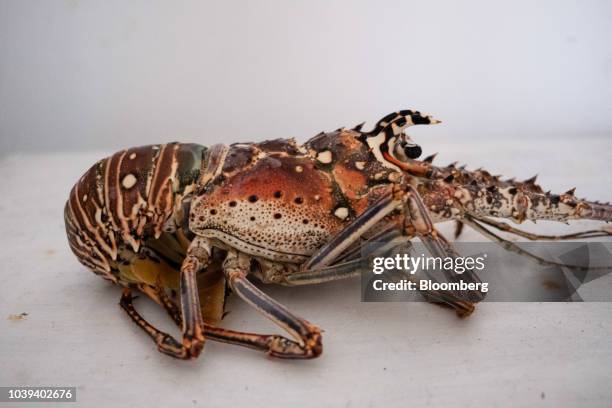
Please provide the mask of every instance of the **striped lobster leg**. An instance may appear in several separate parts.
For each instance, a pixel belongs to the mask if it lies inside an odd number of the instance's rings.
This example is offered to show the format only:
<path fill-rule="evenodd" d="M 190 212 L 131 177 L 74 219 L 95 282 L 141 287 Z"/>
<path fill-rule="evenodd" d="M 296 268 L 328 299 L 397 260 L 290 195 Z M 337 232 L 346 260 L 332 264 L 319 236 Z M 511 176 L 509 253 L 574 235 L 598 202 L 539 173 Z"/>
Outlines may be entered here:
<path fill-rule="evenodd" d="M 407 237 L 418 236 L 431 254 L 437 257 L 455 257 L 459 256 L 454 248 L 435 228 L 418 192 L 410 184 L 390 191 L 365 211 L 316 252 L 308 261 L 301 266 L 301 272 L 287 278 L 297 284 L 305 284 L 328 280 L 336 275 L 339 279 L 351 275 L 347 273 L 338 273 L 338 269 L 330 266 L 352 245 L 363 235 L 389 214 L 399 208 L 403 211 L 405 223 L 402 234 Z M 484 296 L 479 292 L 470 292 L 466 295 L 461 296 L 455 293 L 438 291 L 425 294 L 428 299 L 437 303 L 441 302 L 455 308 L 459 316 L 468 316 L 474 309 L 474 303 L 481 301 Z M 473 282 L 480 282 L 478 276 L 472 271 L 466 271 L 461 278 Z M 456 279 L 452 275 L 448 279 Z"/>
<path fill-rule="evenodd" d="M 155 342 L 162 353 L 181 359 L 190 359 L 197 358 L 201 352 L 205 341 L 204 333 L 205 327 L 202 315 L 196 276 L 198 272 L 207 267 L 210 260 L 211 248 L 206 239 L 197 237 L 192 242 L 181 267 L 180 283 L 181 301 L 182 342 L 178 341 L 168 334 L 159 330 L 146 321 L 135 309 L 132 302 L 131 289 L 125 288 L 121 297 L 120 304 L 134 322 L 148 334 Z M 178 322 L 178 313 L 174 310 L 171 315 L 176 322 Z M 170 304 L 161 303 L 169 311 Z M 163 300 L 163 297 L 158 299 Z"/>

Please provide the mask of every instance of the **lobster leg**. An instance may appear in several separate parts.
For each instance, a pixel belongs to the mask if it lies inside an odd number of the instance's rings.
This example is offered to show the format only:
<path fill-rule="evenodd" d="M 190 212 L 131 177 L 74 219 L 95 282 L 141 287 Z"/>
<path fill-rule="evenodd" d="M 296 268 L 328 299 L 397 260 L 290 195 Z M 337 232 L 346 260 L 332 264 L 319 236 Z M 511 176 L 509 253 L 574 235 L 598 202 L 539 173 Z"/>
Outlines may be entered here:
<path fill-rule="evenodd" d="M 462 299 L 454 295 L 454 293 L 448 291 L 432 290 L 420 290 L 420 292 L 427 301 L 445 307 L 454 308 L 459 316 L 466 316 L 472 313 L 474 308 L 470 302 L 466 302 Z M 399 256 L 406 254 L 410 255 L 413 249 L 411 242 L 406 242 L 396 246 L 391 253 L 391 257 L 394 257 L 397 253 Z M 416 283 L 415 277 L 399 269 L 396 273 L 388 275 L 387 278 L 389 278 L 393 281 L 397 282 L 401 279 L 412 281 Z"/>
<path fill-rule="evenodd" d="M 455 224 L 454 238 L 456 239 L 460 237 L 463 231 L 464 225 L 462 221 L 457 220 Z"/>
<path fill-rule="evenodd" d="M 215 341 L 227 343 L 264 351 L 269 351 L 269 344 L 275 342 L 290 341 L 276 335 L 264 335 L 235 331 L 204 324 L 204 333 L 206 338 Z M 157 344 L 175 341 L 169 334 L 159 330 L 146 321 L 133 307 L 133 300 L 130 289 L 125 288 L 121 301 L 121 305 L 140 328 L 141 327 Z M 179 309 L 169 298 L 165 292 L 147 290 L 143 292 L 165 308 L 168 313 L 180 328 L 183 324 Z"/>
<path fill-rule="evenodd" d="M 305 263 L 300 266 L 302 271 L 318 269 L 331 264 L 335 260 L 348 248 L 355 242 L 360 239 L 361 235 L 370 229 L 386 216 L 402 205 L 400 197 L 394 197 L 393 191 L 384 196 L 366 210 L 346 227 L 337 234 L 328 242 L 316 251 Z M 400 191 L 397 195 L 401 195 Z"/>
<path fill-rule="evenodd" d="M 120 305 L 134 322 L 152 338 L 162 352 L 176 357 L 180 355 L 182 346 L 169 334 L 159 330 L 144 319 L 136 310 L 133 305 L 133 297 L 129 288 L 124 288 L 120 301 Z"/>
<path fill-rule="evenodd" d="M 147 284 L 139 284 L 138 289 L 156 303 L 164 307 L 167 312 L 174 322 L 180 327 L 182 326 L 182 318 L 180 314 L 180 311 L 176 305 L 169 297 L 159 282 L 159 278 L 156 286 L 152 286 Z"/>
<path fill-rule="evenodd" d="M 266 335 L 229 330 L 204 323 L 203 326 L 204 336 L 208 339 L 215 341 L 242 346 L 267 352 L 278 357 L 295 358 L 309 358 L 300 355 L 296 357 L 283 355 L 280 356 L 274 353 L 279 350 L 279 345 L 291 346 L 293 348 L 300 348 L 299 344 L 283 337 L 278 335 Z M 159 282 L 156 286 L 144 285 L 139 285 L 139 289 L 153 300 L 164 308 L 168 314 L 179 327 L 182 327 L 183 321 L 179 307 L 171 300 Z M 131 293 L 127 288 L 121 301 L 121 305 L 128 313 L 131 318 L 148 334 L 158 343 L 171 342 L 175 340 L 168 334 L 159 330 L 147 322 L 133 307 Z"/>
<path fill-rule="evenodd" d="M 432 256 L 443 258 L 449 257 L 455 258 L 460 256 L 451 243 L 447 241 L 441 233 L 435 229 L 433 222 L 421 198 L 416 190 L 412 186 L 408 185 L 406 191 L 404 210 L 406 217 L 406 228 L 409 232 L 409 235 L 415 232 Z M 458 315 L 463 317 L 471 314 L 474 308 L 473 304 L 484 299 L 484 294 L 478 291 L 467 291 L 466 296 L 457 296 L 454 292 L 440 291 L 434 293 L 424 292 L 425 295 L 431 294 L 434 299 L 439 299 L 443 302 L 453 306 L 456 310 Z M 456 280 L 460 279 L 474 283 L 480 282 L 479 277 L 472 270 L 466 270 L 463 274 L 459 276 L 448 273 L 446 277 L 450 280 Z"/>
<path fill-rule="evenodd" d="M 549 240 L 554 241 L 576 239 L 597 238 L 595 237 L 612 236 L 612 228 L 608 227 L 583 231 L 575 233 L 560 235 L 544 235 L 531 233 L 516 228 L 504 222 L 498 221 L 485 217 L 478 217 L 470 214 L 471 219 L 490 226 L 502 231 L 514 234 L 530 240 Z"/>
<path fill-rule="evenodd" d="M 207 339 L 211 340 L 268 352 L 270 349 L 270 343 L 276 343 L 289 341 L 281 336 L 275 335 L 266 335 L 230 330 L 214 326 L 204 323 L 204 334 Z M 169 297 L 163 288 L 159 287 L 151 287 L 147 285 L 139 285 L 139 289 L 157 303 L 163 307 L 174 321 L 178 327 L 182 327 L 182 319 L 179 308 Z M 170 335 L 157 329 L 144 320 L 133 308 L 131 294 L 124 301 L 130 315 L 139 326 L 155 340 Z"/>
<path fill-rule="evenodd" d="M 291 334 L 298 341 L 293 341 L 281 336 L 261 336 L 258 341 L 263 341 L 269 355 L 281 358 L 303 359 L 314 358 L 320 355 L 322 351 L 321 333 L 319 328 L 305 320 L 294 315 L 283 306 L 262 292 L 247 279 L 250 268 L 250 258 L 246 255 L 230 251 L 224 263 L 224 272 L 231 288 L 240 297 L 258 311 Z M 255 337 L 250 340 L 257 340 Z"/>
<path fill-rule="evenodd" d="M 601 270 L 608 270 L 612 269 L 612 266 L 599 266 L 593 267 L 561 263 L 545 259 L 523 249 L 515 243 L 505 239 L 494 233 L 470 217 L 469 216 L 465 218 L 465 222 L 477 231 L 484 235 L 486 237 L 499 244 L 505 249 L 527 257 L 544 266 L 558 266 L 580 271 Z"/>
<path fill-rule="evenodd" d="M 315 284 L 358 276 L 361 274 L 361 269 L 363 260 L 368 257 L 386 253 L 401 244 L 409 243 L 411 237 L 403 236 L 393 225 L 392 228 L 387 229 L 365 241 L 360 243 L 352 250 L 345 253 L 340 257 L 334 261 L 332 265 L 309 270 L 301 270 L 300 272 L 287 275 L 282 283 L 290 286 Z"/>
<path fill-rule="evenodd" d="M 362 259 L 358 258 L 328 267 L 312 271 L 304 271 L 300 273 L 287 276 L 285 284 L 293 286 L 296 285 L 307 285 L 342 279 L 357 276 L 361 273 L 361 266 Z M 450 292 L 429 290 L 421 292 L 427 301 L 444 306 L 455 308 L 460 316 L 469 315 L 473 310 L 473 305 L 461 299 Z M 396 254 L 402 255 L 411 253 L 412 245 L 407 236 L 401 243 L 395 240 L 384 246 L 384 253 L 390 253 L 393 258 Z M 398 271 L 402 279 L 414 280 L 412 276 L 402 271 Z"/>
<path fill-rule="evenodd" d="M 182 327 L 183 321 L 180 310 L 177 306 L 175 302 L 172 301 L 162 286 L 158 285 L 155 289 L 155 294 L 159 300 L 159 304 L 162 305 L 172 319 L 177 325 L 177 326 Z"/>
<path fill-rule="evenodd" d="M 200 308 L 196 278 L 197 272 L 206 267 L 209 261 L 210 248 L 207 241 L 197 237 L 191 244 L 181 267 L 180 283 L 181 299 L 182 330 L 183 334 L 182 344 L 171 336 L 155 328 L 140 316 L 133 306 L 131 290 L 126 288 L 121 298 L 120 305 L 125 310 L 135 323 L 151 336 L 161 352 L 180 359 L 190 359 L 198 357 L 204 345 L 204 325 Z M 173 318 L 176 322 L 179 318 L 174 314 Z M 161 298 L 158 299 L 165 305 Z"/>
<path fill-rule="evenodd" d="M 405 219 L 404 235 L 409 237 L 417 235 L 433 256 L 440 257 L 458 257 L 457 253 L 453 246 L 433 227 L 433 222 L 417 191 L 410 184 L 399 189 L 395 189 L 384 196 L 371 206 L 326 244 L 322 247 L 306 262 L 302 265 L 301 270 L 293 279 L 298 280 L 300 274 L 308 271 L 319 270 L 330 264 L 365 233 L 382 219 L 396 209 L 402 208 Z M 485 297 L 479 292 L 469 292 L 466 299 L 460 301 L 455 294 L 439 292 L 431 295 L 435 298 L 452 305 L 461 316 L 469 315 L 473 310 L 473 303 L 480 301 Z M 474 272 L 466 271 L 460 278 L 474 282 L 481 282 Z M 451 275 L 448 279 L 458 279 Z"/>
<path fill-rule="evenodd" d="M 304 270 L 294 274 L 288 274 L 281 283 L 282 284 L 290 286 L 303 285 L 309 285 L 333 281 L 359 276 L 361 273 L 361 267 L 362 259 L 360 258 L 329 266 L 314 270 Z"/>

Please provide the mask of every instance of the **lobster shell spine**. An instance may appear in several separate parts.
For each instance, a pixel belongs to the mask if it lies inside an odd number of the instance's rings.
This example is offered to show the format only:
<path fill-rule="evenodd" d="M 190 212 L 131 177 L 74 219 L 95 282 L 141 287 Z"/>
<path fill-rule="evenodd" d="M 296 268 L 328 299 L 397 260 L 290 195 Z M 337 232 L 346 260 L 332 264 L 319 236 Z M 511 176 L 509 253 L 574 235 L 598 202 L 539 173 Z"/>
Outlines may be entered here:
<path fill-rule="evenodd" d="M 202 164 L 202 158 L 206 148 L 196 144 L 169 143 L 161 145 L 150 145 L 122 150 L 96 163 L 82 176 L 72 189 L 64 210 L 64 218 L 70 247 L 81 263 L 113 282 L 117 281 L 113 264 L 121 250 L 127 248 L 138 253 L 143 242 L 150 238 L 158 238 L 165 228 L 175 228 L 179 221 L 180 207 L 185 196 L 189 195 L 198 180 Z"/>

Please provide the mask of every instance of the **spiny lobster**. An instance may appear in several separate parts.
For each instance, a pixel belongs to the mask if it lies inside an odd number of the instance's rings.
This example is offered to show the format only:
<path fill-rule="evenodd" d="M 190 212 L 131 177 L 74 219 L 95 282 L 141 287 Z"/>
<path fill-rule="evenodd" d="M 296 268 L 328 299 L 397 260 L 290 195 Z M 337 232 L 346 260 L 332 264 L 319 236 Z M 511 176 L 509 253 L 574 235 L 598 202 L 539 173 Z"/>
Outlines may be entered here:
<path fill-rule="evenodd" d="M 558 195 L 543 191 L 532 179 L 521 182 L 500 179 L 484 170 L 469 171 L 455 166 L 439 167 L 432 164 L 433 156 L 418 160 L 422 150 L 403 132 L 408 126 L 439 123 L 434 118 L 416 111 L 404 110 L 386 115 L 368 132 L 359 127 L 318 134 L 301 146 L 292 139 L 205 147 L 197 144 L 170 143 L 125 149 L 98 162 L 84 174 L 71 191 L 64 214 L 69 245 L 80 262 L 104 278 L 123 287 L 120 305 L 155 342 L 161 352 L 184 360 L 199 356 L 206 338 L 265 351 L 271 356 L 285 358 L 314 358 L 322 353 L 321 329 L 294 314 L 261 291 L 247 278 L 251 274 L 266 283 L 289 285 L 311 284 L 354 276 L 359 267 L 361 245 L 370 242 L 404 242 L 417 236 L 433 256 L 458 257 L 456 250 L 434 227 L 434 223 L 456 219 L 511 249 L 520 251 L 494 231 L 499 230 L 530 239 L 559 240 L 612 235 L 612 230 L 604 228 L 566 235 L 548 236 L 528 233 L 496 219 L 567 221 L 573 219 L 612 220 L 612 206 L 575 198 L 574 190 Z M 233 331 L 219 327 L 227 294 L 231 291 L 286 330 L 293 338 Z M 149 324 L 133 307 L 132 291 L 138 289 L 163 306 L 182 330 L 182 342 Z M 424 294 L 428 300 L 452 307 L 462 316 L 469 315 L 484 294 L 432 291 Z M 462 276 L 465 281 L 480 282 L 471 270 Z"/>

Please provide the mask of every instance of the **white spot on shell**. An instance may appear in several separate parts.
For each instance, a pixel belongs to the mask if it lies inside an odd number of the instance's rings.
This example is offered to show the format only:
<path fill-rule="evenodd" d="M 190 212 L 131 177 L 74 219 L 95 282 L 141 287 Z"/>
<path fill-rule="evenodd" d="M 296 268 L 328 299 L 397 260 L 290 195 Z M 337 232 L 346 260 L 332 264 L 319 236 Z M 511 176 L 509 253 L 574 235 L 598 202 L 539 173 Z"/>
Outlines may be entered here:
<path fill-rule="evenodd" d="M 122 180 L 121 184 L 125 189 L 129 189 L 133 187 L 136 183 L 137 181 L 136 177 L 132 174 L 127 174 Z"/>
<path fill-rule="evenodd" d="M 83 194 L 82 201 L 85 202 L 86 202 L 88 198 L 88 196 L 86 193 L 84 196 Z"/>
<path fill-rule="evenodd" d="M 318 161 L 325 164 L 328 164 L 332 162 L 332 153 L 329 151 L 328 150 L 318 153 L 317 158 Z"/>
<path fill-rule="evenodd" d="M 359 170 L 364 170 L 365 166 L 365 162 L 361 161 L 357 161 L 359 162 L 355 162 L 355 167 Z"/>
<path fill-rule="evenodd" d="M 345 207 L 340 207 L 335 210 L 334 215 L 339 218 L 343 220 L 347 218 L 349 214 L 348 211 L 349 210 Z"/>
<path fill-rule="evenodd" d="M 136 158 L 136 153 L 131 153 L 129 157 L 130 160 L 132 160 Z"/>
<path fill-rule="evenodd" d="M 299 173 L 301 173 L 303 171 L 303 167 L 299 165 L 298 164 L 295 168 L 295 171 Z"/>

